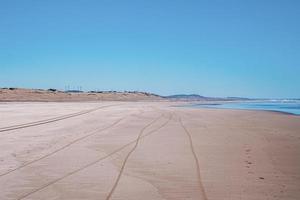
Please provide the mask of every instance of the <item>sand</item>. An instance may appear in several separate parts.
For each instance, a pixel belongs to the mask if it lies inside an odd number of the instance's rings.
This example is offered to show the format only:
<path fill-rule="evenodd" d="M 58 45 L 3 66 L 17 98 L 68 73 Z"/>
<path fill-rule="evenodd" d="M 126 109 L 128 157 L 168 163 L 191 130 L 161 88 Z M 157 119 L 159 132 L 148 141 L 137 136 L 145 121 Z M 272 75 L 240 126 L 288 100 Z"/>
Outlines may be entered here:
<path fill-rule="evenodd" d="M 0 102 L 81 102 L 86 101 L 84 102 L 91 101 L 162 101 L 166 99 L 157 95 L 151 93 L 139 92 L 117 92 L 113 91 L 103 92 L 72 92 L 52 91 L 40 89 L 34 89 L 12 88 L 0 88 Z"/>
<path fill-rule="evenodd" d="M 295 200 L 300 198 L 300 117 L 272 112 L 255 111 L 200 109 L 173 107 L 169 102 L 125 102 L 77 103 L 0 103 L 0 200 L 30 199 L 35 200 L 51 200 L 55 199 L 72 200 L 106 200 L 110 199 L 135 200 L 184 200 L 188 199 L 211 200 L 257 200 L 276 199 Z"/>

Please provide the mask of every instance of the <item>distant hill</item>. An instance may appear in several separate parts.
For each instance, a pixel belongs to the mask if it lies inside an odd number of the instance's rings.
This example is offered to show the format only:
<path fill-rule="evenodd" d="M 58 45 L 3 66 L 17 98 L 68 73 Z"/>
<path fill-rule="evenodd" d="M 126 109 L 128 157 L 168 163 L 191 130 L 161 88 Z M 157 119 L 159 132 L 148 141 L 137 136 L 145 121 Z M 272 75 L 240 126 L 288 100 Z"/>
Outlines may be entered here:
<path fill-rule="evenodd" d="M 165 98 L 174 101 L 236 101 L 247 100 L 251 100 L 247 98 L 235 97 L 227 97 L 223 98 L 215 97 L 207 97 L 196 94 L 179 94 L 175 95 L 165 96 Z"/>
<path fill-rule="evenodd" d="M 194 101 L 205 100 L 208 98 L 206 97 L 195 94 L 188 94 L 190 95 L 184 94 L 178 94 L 176 95 L 165 96 L 165 98 L 172 100 L 187 100 Z"/>
<path fill-rule="evenodd" d="M 241 97 L 228 97 L 225 99 L 230 100 L 235 100 L 239 101 L 244 100 L 253 100 L 253 99 Z"/>

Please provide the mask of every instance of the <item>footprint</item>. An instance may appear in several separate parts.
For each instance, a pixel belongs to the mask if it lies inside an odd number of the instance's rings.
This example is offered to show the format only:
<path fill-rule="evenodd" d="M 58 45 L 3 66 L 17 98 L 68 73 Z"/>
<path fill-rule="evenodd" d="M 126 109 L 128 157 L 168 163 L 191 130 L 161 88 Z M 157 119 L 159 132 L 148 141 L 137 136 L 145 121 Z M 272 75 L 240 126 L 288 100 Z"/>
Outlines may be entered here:
<path fill-rule="evenodd" d="M 249 161 L 244 161 L 249 165 L 253 164 L 253 163 Z"/>

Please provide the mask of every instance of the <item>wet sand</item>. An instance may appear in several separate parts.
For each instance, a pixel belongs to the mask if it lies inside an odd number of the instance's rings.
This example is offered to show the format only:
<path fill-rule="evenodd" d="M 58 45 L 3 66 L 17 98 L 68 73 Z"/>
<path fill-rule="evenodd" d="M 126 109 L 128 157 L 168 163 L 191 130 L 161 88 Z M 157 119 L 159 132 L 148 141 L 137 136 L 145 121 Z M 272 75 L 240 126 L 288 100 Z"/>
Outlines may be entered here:
<path fill-rule="evenodd" d="M 86 103 L 0 103 L 0 200 L 30 199 L 35 200 L 61 199 L 66 200 L 107 200 L 111 199 L 120 200 L 161 200 L 170 199 L 179 200 L 188 199 L 211 200 L 257 200 L 276 199 L 295 200 L 300 198 L 300 117 L 278 113 L 258 111 L 200 109 L 173 107 L 167 102 L 152 103 L 138 102 L 120 102 Z"/>

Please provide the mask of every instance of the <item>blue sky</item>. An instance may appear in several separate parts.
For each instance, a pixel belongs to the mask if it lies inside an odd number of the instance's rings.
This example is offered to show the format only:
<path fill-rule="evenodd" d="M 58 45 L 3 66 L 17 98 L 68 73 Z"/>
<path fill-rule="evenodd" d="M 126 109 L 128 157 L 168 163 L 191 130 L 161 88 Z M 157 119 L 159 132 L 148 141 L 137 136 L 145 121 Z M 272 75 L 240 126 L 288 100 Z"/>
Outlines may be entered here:
<path fill-rule="evenodd" d="M 196 93 L 208 96 L 226 96 L 300 98 L 300 28 L 299 24 L 300 14 L 300 1 L 296 0 L 170 0 L 133 1 L 121 0 L 53 0 L 49 1 L 25 0 L 0 0 L 0 87 L 58 88 L 63 90 L 66 85 L 81 86 L 86 90 L 138 90 L 152 92 L 164 95 L 180 93 Z"/>

